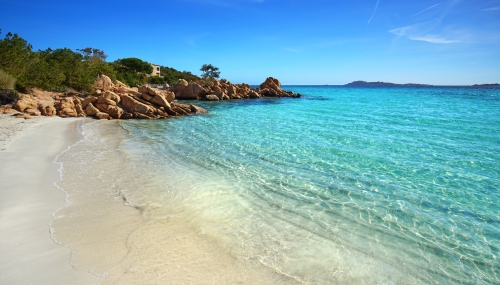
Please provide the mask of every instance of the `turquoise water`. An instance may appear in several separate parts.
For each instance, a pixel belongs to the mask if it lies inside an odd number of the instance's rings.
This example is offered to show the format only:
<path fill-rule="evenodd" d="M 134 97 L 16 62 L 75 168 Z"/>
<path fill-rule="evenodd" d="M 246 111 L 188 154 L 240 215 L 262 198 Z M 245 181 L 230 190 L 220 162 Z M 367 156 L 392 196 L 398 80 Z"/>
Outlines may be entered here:
<path fill-rule="evenodd" d="M 129 133 L 120 148 L 129 156 L 137 175 L 148 173 L 148 185 L 139 189 L 131 187 L 123 190 L 129 202 L 137 205 L 159 203 L 164 210 L 150 212 L 149 218 L 156 219 L 182 212 L 175 207 L 182 204 L 187 223 L 208 236 L 237 259 L 269 269 L 299 283 L 314 284 L 500 284 L 500 90 L 465 88 L 353 88 L 329 86 L 289 86 L 284 89 L 302 93 L 301 99 L 267 99 L 196 103 L 209 110 L 210 115 L 158 121 L 123 121 L 119 124 Z"/>

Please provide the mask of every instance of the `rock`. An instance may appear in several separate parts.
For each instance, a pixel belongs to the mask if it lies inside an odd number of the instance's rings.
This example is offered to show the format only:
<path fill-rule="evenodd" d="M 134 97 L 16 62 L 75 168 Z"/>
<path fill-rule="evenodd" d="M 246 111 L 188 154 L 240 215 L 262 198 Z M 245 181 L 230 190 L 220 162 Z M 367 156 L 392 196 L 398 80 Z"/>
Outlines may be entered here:
<path fill-rule="evenodd" d="M 157 95 L 159 95 L 163 97 L 167 100 L 168 103 L 172 103 L 173 102 L 175 98 L 175 94 L 174 92 L 161 90 L 160 92 L 157 92 Z"/>
<path fill-rule="evenodd" d="M 5 109 L 4 112 L 4 114 L 12 114 L 17 113 L 17 110 L 13 109 Z"/>
<path fill-rule="evenodd" d="M 188 82 L 187 81 L 183 79 L 179 79 L 178 83 L 177 84 L 177 85 L 188 86 Z"/>
<path fill-rule="evenodd" d="M 218 101 L 219 99 L 220 98 L 216 95 L 212 94 L 208 95 L 206 95 L 205 98 L 206 100 L 213 101 Z"/>
<path fill-rule="evenodd" d="M 124 112 L 125 111 L 121 108 L 117 106 L 110 106 L 108 109 L 108 113 L 112 118 L 116 119 L 120 119 Z"/>
<path fill-rule="evenodd" d="M 138 87 L 138 92 L 142 93 L 145 94 L 143 93 L 149 94 L 148 89 L 148 87 L 144 85 Z"/>
<path fill-rule="evenodd" d="M 29 95 L 25 95 L 15 103 L 13 107 L 16 110 L 20 112 L 24 112 L 27 109 L 36 109 L 38 104 L 36 99 L 33 96 Z"/>
<path fill-rule="evenodd" d="M 195 100 L 204 95 L 205 95 L 205 89 L 199 85 L 195 83 L 190 84 L 186 85 L 181 84 L 177 84 L 173 89 L 175 94 L 175 98 L 177 99 L 186 100 Z"/>
<path fill-rule="evenodd" d="M 189 85 L 189 87 L 190 85 L 193 91 L 193 94 L 198 97 L 205 95 L 206 93 L 205 89 L 201 86 L 198 84 L 194 83 Z"/>
<path fill-rule="evenodd" d="M 112 89 L 114 86 L 111 80 L 108 76 L 104 75 L 101 75 L 94 84 L 95 89 L 105 91 Z"/>
<path fill-rule="evenodd" d="M 102 112 L 97 112 L 99 113 L 95 114 L 95 118 L 96 117 L 101 120 L 103 119 L 107 119 L 109 118 L 109 114 Z"/>
<path fill-rule="evenodd" d="M 257 92 L 259 93 L 257 94 L 262 95 L 266 93 L 269 92 L 269 89 L 267 88 L 263 89 L 262 89 Z"/>
<path fill-rule="evenodd" d="M 145 115 L 146 114 L 136 113 L 138 112 L 134 113 L 134 117 L 138 119 L 153 119 L 153 117 Z"/>
<path fill-rule="evenodd" d="M 197 114 L 206 114 L 208 113 L 206 109 L 193 105 L 190 105 L 191 112 Z"/>
<path fill-rule="evenodd" d="M 172 108 L 174 107 L 178 107 L 182 109 L 187 113 L 190 113 L 191 111 L 190 105 L 186 104 L 174 103 L 176 104 L 172 104 Z"/>
<path fill-rule="evenodd" d="M 175 112 L 182 115 L 186 115 L 189 113 L 187 112 L 183 109 L 179 107 L 175 106 L 175 107 L 170 108 Z"/>
<path fill-rule="evenodd" d="M 46 116 L 54 116 L 58 113 L 57 112 L 53 104 L 44 104 L 40 102 L 39 101 L 38 109 L 41 113 L 41 115 Z"/>
<path fill-rule="evenodd" d="M 98 98 L 96 106 L 97 108 L 97 104 L 104 104 L 114 106 L 118 105 L 117 104 L 115 101 L 104 97 L 104 95 L 103 95 L 99 97 Z"/>
<path fill-rule="evenodd" d="M 120 96 L 115 93 L 110 91 L 107 91 L 103 93 L 102 96 L 103 97 L 110 100 L 114 101 L 117 104 L 113 104 L 115 105 L 119 104 L 121 99 Z"/>
<path fill-rule="evenodd" d="M 117 80 L 115 80 L 114 85 L 115 88 L 121 88 L 119 87 L 129 88 L 129 86 Z"/>
<path fill-rule="evenodd" d="M 83 99 L 78 96 L 73 96 L 72 99 L 73 97 L 73 101 L 75 105 L 77 104 L 81 104 L 83 101 Z"/>
<path fill-rule="evenodd" d="M 141 95 L 142 99 L 143 99 L 149 102 L 155 97 L 147 93 L 142 93 Z"/>
<path fill-rule="evenodd" d="M 155 95 L 151 101 L 151 103 L 167 108 L 170 108 L 171 106 L 167 99 L 162 96 L 158 95 Z"/>
<path fill-rule="evenodd" d="M 85 113 L 83 108 L 81 104 L 75 104 L 75 109 L 77 113 L 77 116 L 80 117 L 86 117 L 86 113 Z"/>
<path fill-rule="evenodd" d="M 128 86 L 119 81 L 115 81 L 115 86 L 112 91 L 116 93 L 123 94 L 127 93 L 135 95 L 139 94 L 142 92 L 138 92 L 138 88 L 136 87 L 131 88 Z"/>
<path fill-rule="evenodd" d="M 225 93 L 222 89 L 221 87 L 217 86 L 212 86 L 211 89 L 211 93 L 219 97 L 219 99 L 223 99 L 222 98 Z"/>
<path fill-rule="evenodd" d="M 228 86 L 226 89 L 226 92 L 228 96 L 233 97 L 232 95 L 237 94 L 237 91 L 235 86 L 231 85 L 232 86 Z"/>
<path fill-rule="evenodd" d="M 170 116 L 178 116 L 181 114 L 179 114 L 171 109 L 172 108 L 165 108 L 165 112 Z"/>
<path fill-rule="evenodd" d="M 18 111 L 14 109 L 13 110 L 11 106 L 6 106 L 3 108 L 3 112 L 0 112 L 1 115 L 1 113 L 6 114 L 17 114 L 18 112 Z"/>
<path fill-rule="evenodd" d="M 77 117 L 77 111 L 76 113 L 74 102 L 72 98 L 64 98 L 57 102 L 55 106 L 55 107 L 57 111 L 57 115 L 61 117 Z"/>
<path fill-rule="evenodd" d="M 153 96 L 159 94 L 157 93 L 161 91 L 161 90 L 157 88 L 155 88 L 147 87 L 147 93 Z"/>
<path fill-rule="evenodd" d="M 107 113 L 108 111 L 109 105 L 108 105 L 104 103 L 97 103 L 96 102 L 95 107 L 101 112 Z"/>
<path fill-rule="evenodd" d="M 139 113 L 147 115 L 155 113 L 154 112 L 154 110 L 147 105 L 136 100 L 131 97 L 131 96 L 124 95 L 122 96 L 121 97 L 121 104 L 124 109 L 128 112 L 133 113 Z"/>
<path fill-rule="evenodd" d="M 132 113 L 125 112 L 121 115 L 120 119 L 133 119 L 134 117 Z"/>
<path fill-rule="evenodd" d="M 278 79 L 272 77 L 268 77 L 260 86 L 261 89 L 266 89 L 274 90 L 276 91 L 281 90 L 280 83 Z"/>
<path fill-rule="evenodd" d="M 249 98 L 254 98 L 252 99 L 259 98 L 260 98 L 260 95 L 256 92 L 252 90 L 250 90 L 248 94 Z"/>
<path fill-rule="evenodd" d="M 93 96 L 89 96 L 85 98 L 82 102 L 82 107 L 85 108 L 86 108 L 89 103 L 94 103 L 96 101 L 98 97 Z"/>
<path fill-rule="evenodd" d="M 17 113 L 13 115 L 16 118 L 18 118 L 31 119 L 31 116 L 29 114 L 21 113 Z"/>
<path fill-rule="evenodd" d="M 26 109 L 25 112 L 26 113 L 32 116 L 40 116 L 41 114 L 41 113 L 38 109 L 30 108 L 28 109 Z"/>
<path fill-rule="evenodd" d="M 268 97 L 275 97 L 277 96 L 277 92 L 275 90 L 267 88 L 265 88 L 259 91 L 259 93 L 260 95 Z"/>
<path fill-rule="evenodd" d="M 94 116 L 98 113 L 101 112 L 91 103 L 87 104 L 87 105 L 85 109 L 85 113 L 90 116 Z"/>

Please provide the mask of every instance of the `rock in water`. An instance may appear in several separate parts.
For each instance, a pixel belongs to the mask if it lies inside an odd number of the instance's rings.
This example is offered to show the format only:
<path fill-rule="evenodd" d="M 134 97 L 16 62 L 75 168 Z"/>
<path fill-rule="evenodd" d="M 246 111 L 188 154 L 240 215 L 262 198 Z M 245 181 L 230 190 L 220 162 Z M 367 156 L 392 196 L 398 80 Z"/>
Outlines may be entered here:
<path fill-rule="evenodd" d="M 219 99 L 220 98 L 216 95 L 212 94 L 208 95 L 206 95 L 205 99 L 211 101 L 218 101 Z"/>
<path fill-rule="evenodd" d="M 195 113 L 196 114 L 206 114 L 208 113 L 206 109 L 193 105 L 190 105 L 191 112 Z"/>

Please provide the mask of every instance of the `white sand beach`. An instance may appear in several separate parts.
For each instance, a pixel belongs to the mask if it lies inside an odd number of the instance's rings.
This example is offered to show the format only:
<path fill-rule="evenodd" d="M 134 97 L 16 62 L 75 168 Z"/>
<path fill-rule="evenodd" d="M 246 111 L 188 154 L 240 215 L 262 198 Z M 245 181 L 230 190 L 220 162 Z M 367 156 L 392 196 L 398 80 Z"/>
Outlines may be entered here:
<path fill-rule="evenodd" d="M 78 140 L 78 124 L 84 123 L 82 119 L 65 119 L 57 117 L 40 117 L 33 120 L 16 119 L 7 115 L 0 115 L 0 226 L 0 284 L 96 284 L 99 278 L 91 274 L 74 269 L 70 264 L 70 250 L 62 246 L 55 244 L 51 237 L 48 223 L 52 220 L 52 213 L 65 204 L 65 194 L 52 184 L 59 179 L 58 169 L 59 165 L 53 162 L 56 155 Z"/>

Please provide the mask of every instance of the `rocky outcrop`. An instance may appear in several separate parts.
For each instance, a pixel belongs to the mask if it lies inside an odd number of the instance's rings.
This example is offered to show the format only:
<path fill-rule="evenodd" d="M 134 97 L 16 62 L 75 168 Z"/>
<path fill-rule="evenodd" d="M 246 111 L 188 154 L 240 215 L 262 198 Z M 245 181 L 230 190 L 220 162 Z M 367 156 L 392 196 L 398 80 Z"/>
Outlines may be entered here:
<path fill-rule="evenodd" d="M 188 84 L 185 80 L 180 80 L 179 83 L 171 87 L 170 90 L 175 93 L 175 98 L 187 100 L 201 99 L 213 101 L 235 99 L 255 99 L 263 97 L 291 97 L 295 98 L 300 97 L 300 94 L 296 94 L 282 89 L 281 84 L 276 78 L 268 77 L 260 86 L 260 88 L 252 88 L 247 84 L 233 84 L 225 79 L 208 82 L 201 81 L 197 83 Z"/>
<path fill-rule="evenodd" d="M 119 81 L 112 82 L 109 77 L 102 74 L 94 84 L 95 92 L 91 94 L 80 94 L 76 92 L 59 93 L 36 90 L 32 90 L 27 94 L 23 94 L 14 106 L 15 111 L 24 112 L 18 117 L 45 116 L 78 117 L 94 117 L 100 119 L 159 119 L 197 114 L 207 114 L 206 110 L 198 106 L 179 103 L 174 100 L 192 100 L 196 99 L 216 101 L 222 100 L 253 99 L 265 97 L 300 97 L 300 94 L 295 94 L 282 89 L 279 80 L 269 77 L 257 88 L 252 88 L 247 84 L 233 84 L 226 80 L 215 80 L 208 82 L 202 81 L 191 83 L 181 79 L 178 83 L 165 90 L 143 86 L 136 88 L 132 88 Z"/>

